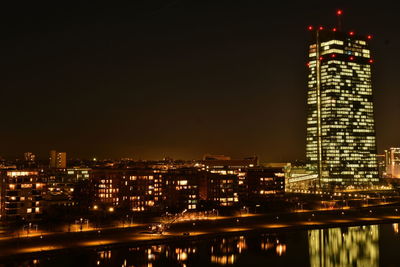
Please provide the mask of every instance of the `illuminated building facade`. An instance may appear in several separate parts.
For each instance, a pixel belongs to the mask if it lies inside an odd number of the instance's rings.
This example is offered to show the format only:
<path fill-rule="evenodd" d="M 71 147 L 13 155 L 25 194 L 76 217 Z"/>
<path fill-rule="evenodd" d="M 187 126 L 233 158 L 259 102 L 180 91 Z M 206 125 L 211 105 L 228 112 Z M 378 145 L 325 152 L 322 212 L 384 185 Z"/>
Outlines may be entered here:
<path fill-rule="evenodd" d="M 47 192 L 45 197 L 47 205 L 66 206 L 74 206 L 81 203 L 83 199 L 77 200 L 84 194 L 86 199 L 82 202 L 86 202 L 88 200 L 86 196 L 90 191 L 94 191 L 92 187 L 89 187 L 90 168 L 74 167 L 75 168 L 63 169 L 53 168 L 46 171 L 45 180 L 47 187 Z"/>
<path fill-rule="evenodd" d="M 400 148 L 391 148 L 387 150 L 385 150 L 385 176 L 388 178 L 400 178 Z"/>
<path fill-rule="evenodd" d="M 30 162 L 34 162 L 36 158 L 36 155 L 31 152 L 25 152 L 24 155 L 24 160 Z"/>
<path fill-rule="evenodd" d="M 283 168 L 261 167 L 256 168 L 248 168 L 245 172 L 245 181 L 247 188 L 247 197 L 246 195 L 247 202 L 256 202 L 270 199 L 271 197 L 282 196 L 285 192 L 285 174 Z"/>
<path fill-rule="evenodd" d="M 289 163 L 284 169 L 285 177 L 285 192 L 291 192 L 300 190 L 304 190 L 308 191 L 308 190 L 316 187 L 316 182 L 318 177 L 317 173 L 308 167 L 304 165 L 293 165 Z"/>
<path fill-rule="evenodd" d="M 50 153 L 50 162 L 49 166 L 50 168 L 65 169 L 67 166 L 67 161 L 66 152 L 58 152 L 55 150 L 51 150 Z"/>
<path fill-rule="evenodd" d="M 44 180 L 46 183 L 46 192 L 45 199 L 48 206 L 53 206 L 51 205 L 60 206 L 74 206 L 75 204 L 73 197 L 74 192 L 75 188 L 75 180 L 70 176 L 62 169 L 50 169 L 46 174 Z"/>
<path fill-rule="evenodd" d="M 107 169 L 106 170 L 96 169 L 91 172 L 91 178 L 94 184 L 95 190 L 94 195 L 96 208 L 102 206 L 107 210 L 116 207 L 129 211 L 150 211 L 155 208 L 162 200 L 162 176 L 160 173 L 153 170 L 149 170 Z"/>
<path fill-rule="evenodd" d="M 318 175 L 316 186 L 323 188 L 354 186 L 361 187 L 370 185 L 379 181 L 377 165 L 371 79 L 371 65 L 373 61 L 370 53 L 369 42 L 372 36 L 365 36 L 357 35 L 353 32 L 345 33 L 335 29 L 331 30 L 320 28 L 315 29 L 311 28 L 313 39 L 309 49 L 307 111 L 307 138 L 306 155 L 309 167 L 315 171 Z"/>
<path fill-rule="evenodd" d="M 1 203 L 0 205 L 1 209 L 1 218 L 10 220 L 19 219 L 32 220 L 37 219 L 43 211 L 43 197 L 45 190 L 45 185 L 42 174 L 37 171 L 14 170 L 12 171 L 0 171 L 0 185 L 1 191 L 0 195 Z"/>
<path fill-rule="evenodd" d="M 231 206 L 238 204 L 239 200 L 238 176 L 231 173 L 230 174 L 225 171 L 224 173 L 220 173 L 204 172 L 205 178 L 201 179 L 200 186 L 200 197 L 204 200 L 206 200 L 214 203 L 218 206 L 224 207 Z M 206 183 L 205 185 L 202 183 Z M 227 171 L 232 172 L 234 171 Z"/>
<path fill-rule="evenodd" d="M 385 178 L 386 172 L 386 171 L 385 154 L 377 154 L 378 173 L 380 178 Z"/>
<path fill-rule="evenodd" d="M 19 169 L 32 169 L 37 168 L 37 164 L 38 162 L 36 160 L 36 155 L 31 152 L 26 152 L 25 151 L 24 156 L 22 163 L 21 161 L 17 162 L 16 167 Z"/>
<path fill-rule="evenodd" d="M 208 155 L 209 156 L 204 156 L 204 159 L 199 162 L 207 168 L 212 169 L 216 169 L 221 168 L 225 169 L 229 168 L 230 169 L 235 169 L 251 167 L 259 165 L 258 164 L 258 158 L 256 157 L 252 157 L 241 159 L 230 159 L 230 157 L 219 155 L 214 156 Z"/>
<path fill-rule="evenodd" d="M 160 173 L 156 173 L 152 170 L 141 170 L 137 171 L 130 171 L 127 176 L 124 177 L 123 182 L 124 183 L 121 188 L 121 193 L 122 203 L 127 203 L 130 211 L 149 211 L 155 208 L 159 204 L 162 199 L 162 193 L 161 189 L 162 185 L 162 176 Z"/>
<path fill-rule="evenodd" d="M 100 204 L 104 205 L 106 209 L 112 208 L 118 206 L 120 202 L 120 196 L 119 192 L 121 184 L 122 184 L 122 180 L 126 175 L 124 171 L 116 170 L 93 170 L 92 174 L 92 178 L 95 189 L 94 192 L 95 205 Z"/>
<path fill-rule="evenodd" d="M 164 179 L 163 188 L 164 202 L 167 209 L 176 210 L 180 211 L 185 209 L 189 210 L 193 210 L 197 209 L 199 196 L 199 181 L 202 177 L 202 174 L 196 169 L 189 168 L 185 169 L 184 168 L 176 170 L 170 170 L 164 174 Z"/>
<path fill-rule="evenodd" d="M 90 176 L 90 172 L 91 170 L 90 168 L 74 167 L 75 168 L 70 168 L 66 170 L 68 176 L 72 178 L 73 181 L 89 180 Z"/>

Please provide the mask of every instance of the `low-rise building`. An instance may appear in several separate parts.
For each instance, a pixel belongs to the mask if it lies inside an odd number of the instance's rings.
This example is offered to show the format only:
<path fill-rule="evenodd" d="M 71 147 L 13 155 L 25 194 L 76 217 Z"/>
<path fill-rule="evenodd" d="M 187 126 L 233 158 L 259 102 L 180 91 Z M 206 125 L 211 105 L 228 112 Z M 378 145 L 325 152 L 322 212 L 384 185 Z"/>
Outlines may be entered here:
<path fill-rule="evenodd" d="M 249 168 L 245 170 L 245 179 L 247 187 L 247 196 L 245 196 L 245 202 L 258 202 L 267 200 L 272 197 L 281 196 L 285 193 L 285 177 L 284 172 L 282 168 L 268 167 L 256 167 L 254 168 Z"/>
<path fill-rule="evenodd" d="M 147 169 L 139 169 L 135 170 L 125 169 L 96 169 L 91 172 L 91 176 L 95 189 L 94 200 L 96 207 L 104 206 L 106 209 L 111 210 L 118 207 L 127 211 L 153 211 L 162 200 L 162 174 L 155 170 Z"/>
<path fill-rule="evenodd" d="M 192 168 L 183 168 L 176 170 L 170 170 L 164 174 L 163 185 L 163 197 L 166 209 L 168 209 L 180 211 L 185 209 L 189 210 L 193 210 L 197 209 L 198 205 L 199 195 L 199 181 L 202 177 L 201 173 L 198 169 Z"/>
<path fill-rule="evenodd" d="M 22 219 L 28 221 L 39 218 L 43 211 L 43 196 L 45 192 L 45 184 L 43 181 L 43 176 L 41 172 L 28 170 L 9 170 L 7 171 L 0 171 L 0 212 L 2 219 L 11 220 L 15 220 Z"/>
<path fill-rule="evenodd" d="M 120 204 L 120 188 L 122 184 L 122 181 L 127 174 L 125 170 L 119 170 L 109 169 L 101 170 L 97 169 L 92 171 L 92 178 L 94 189 L 94 199 L 95 205 L 94 207 L 96 210 L 99 204 L 105 205 L 106 209 L 114 210 L 112 209 Z"/>
<path fill-rule="evenodd" d="M 66 171 L 68 176 L 70 177 L 76 182 L 83 180 L 89 180 L 90 176 L 90 172 L 91 170 L 90 168 L 80 167 L 74 167 L 72 168 L 68 168 Z"/>
<path fill-rule="evenodd" d="M 217 206 L 226 207 L 230 207 L 238 204 L 239 200 L 239 179 L 237 175 L 229 172 L 233 171 L 220 171 L 216 172 L 202 172 L 203 176 L 199 183 L 200 185 L 200 199 L 213 203 Z"/>
<path fill-rule="evenodd" d="M 129 171 L 123 179 L 123 184 L 121 187 L 121 194 L 122 202 L 132 211 L 150 211 L 155 210 L 162 199 L 162 175 L 158 172 L 153 171 L 155 170 L 135 170 L 133 171 Z"/>
<path fill-rule="evenodd" d="M 74 199 L 74 194 L 76 183 L 76 179 L 72 176 L 67 174 L 66 169 L 47 169 L 45 173 L 43 180 L 46 184 L 46 193 L 44 197 L 46 201 L 46 206 L 73 206 L 77 204 Z"/>

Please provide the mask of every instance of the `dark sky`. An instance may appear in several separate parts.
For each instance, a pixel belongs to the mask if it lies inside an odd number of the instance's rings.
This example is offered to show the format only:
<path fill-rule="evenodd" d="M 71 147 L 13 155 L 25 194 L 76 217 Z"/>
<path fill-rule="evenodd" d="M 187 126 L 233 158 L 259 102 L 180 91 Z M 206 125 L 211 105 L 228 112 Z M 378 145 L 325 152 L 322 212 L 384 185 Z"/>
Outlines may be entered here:
<path fill-rule="evenodd" d="M 262 162 L 285 161 L 305 158 L 306 63 L 309 34 L 306 29 L 309 24 L 330 26 L 335 24 L 335 10 L 342 7 L 344 11 L 343 27 L 364 34 L 373 34 L 372 50 L 375 61 L 373 73 L 377 138 L 379 151 L 391 146 L 400 146 L 399 130 L 400 126 L 400 37 L 399 4 L 377 0 L 374 5 L 361 1 L 275 1 L 229 1 L 163 1 L 145 0 L 123 4 L 110 1 L 107 5 L 62 3 L 54 0 L 51 4 L 38 1 L 2 3 L 0 7 L 1 124 L 0 139 L 0 156 L 18 156 L 25 151 L 32 151 L 45 158 L 50 149 L 65 151 L 72 157 L 158 159 L 167 156 L 186 159 L 199 158 L 205 153 L 217 153 L 240 157 L 258 155 Z"/>

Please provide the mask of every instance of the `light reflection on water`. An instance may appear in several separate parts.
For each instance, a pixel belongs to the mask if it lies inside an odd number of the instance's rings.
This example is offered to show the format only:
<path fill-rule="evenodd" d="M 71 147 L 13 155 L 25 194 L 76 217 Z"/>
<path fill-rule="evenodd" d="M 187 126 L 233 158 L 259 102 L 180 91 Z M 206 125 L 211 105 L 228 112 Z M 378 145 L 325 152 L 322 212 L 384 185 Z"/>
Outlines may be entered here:
<path fill-rule="evenodd" d="M 251 233 L 243 235 L 208 238 L 191 241 L 179 241 L 156 245 L 151 245 L 116 247 L 104 249 L 89 249 L 36 257 L 29 260 L 13 261 L 13 265 L 34 266 L 78 266 L 82 265 L 89 266 L 185 266 L 206 266 L 210 265 L 219 266 L 225 265 L 236 266 L 309 266 L 313 267 L 326 266 L 338 267 L 345 266 L 366 266 L 373 267 L 381 265 L 386 266 L 387 262 L 396 266 L 398 250 L 388 253 L 391 248 L 396 249 L 400 244 L 398 224 L 376 225 L 336 228 L 292 231 L 276 233 L 261 234 Z"/>
<path fill-rule="evenodd" d="M 317 229 L 308 231 L 310 262 L 310 267 L 329 266 L 339 267 L 350 266 L 367 266 L 372 267 L 379 266 L 379 232 L 378 225 L 370 225 L 368 226 L 362 226 L 343 228 Z"/>
<path fill-rule="evenodd" d="M 216 238 L 211 246 L 210 252 L 211 254 L 210 262 L 216 264 L 223 265 L 234 264 L 239 254 L 243 253 L 247 249 L 246 240 L 244 236 L 240 236 L 238 237 L 234 237 L 222 238 L 219 242 Z"/>
<path fill-rule="evenodd" d="M 397 223 L 393 223 L 392 227 L 393 225 L 393 230 L 395 234 L 399 234 L 399 224 Z"/>

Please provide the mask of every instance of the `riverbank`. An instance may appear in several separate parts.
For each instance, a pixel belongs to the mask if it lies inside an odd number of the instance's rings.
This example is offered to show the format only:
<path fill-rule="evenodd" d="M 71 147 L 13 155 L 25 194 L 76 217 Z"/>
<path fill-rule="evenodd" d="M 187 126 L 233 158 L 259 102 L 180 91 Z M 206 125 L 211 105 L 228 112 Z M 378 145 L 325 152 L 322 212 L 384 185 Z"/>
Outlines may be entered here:
<path fill-rule="evenodd" d="M 147 225 L 137 225 L 130 227 L 108 229 L 71 233 L 64 233 L 4 239 L 0 241 L 0 262 L 12 259 L 14 257 L 30 257 L 36 253 L 44 254 L 49 253 L 57 253 L 65 250 L 82 249 L 91 249 L 118 246 L 131 246 L 148 245 L 179 241 L 187 241 L 218 236 L 233 235 L 239 235 L 246 232 L 257 232 L 270 233 L 282 231 L 292 231 L 308 229 L 351 226 L 372 224 L 395 223 L 400 222 L 400 206 L 387 206 L 383 207 L 374 207 L 344 210 L 331 210 L 277 214 L 249 214 L 236 217 L 220 217 L 207 220 L 184 222 L 173 224 L 169 230 L 162 234 L 147 234 Z"/>

